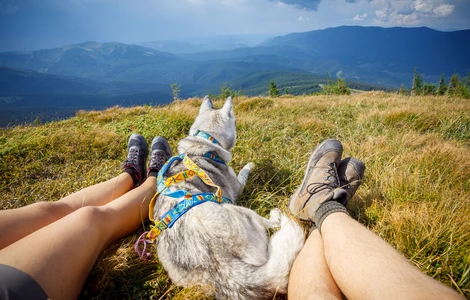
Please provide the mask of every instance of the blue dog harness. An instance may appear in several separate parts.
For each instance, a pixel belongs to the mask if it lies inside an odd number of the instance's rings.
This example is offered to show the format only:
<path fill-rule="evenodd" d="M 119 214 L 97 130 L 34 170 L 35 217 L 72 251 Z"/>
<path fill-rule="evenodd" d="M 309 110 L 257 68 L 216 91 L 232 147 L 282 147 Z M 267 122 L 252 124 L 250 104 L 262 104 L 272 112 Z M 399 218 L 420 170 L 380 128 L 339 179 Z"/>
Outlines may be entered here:
<path fill-rule="evenodd" d="M 162 231 L 173 226 L 178 219 L 192 208 L 196 206 L 209 201 L 221 204 L 224 203 L 233 203 L 230 199 L 222 196 L 222 189 L 213 182 L 206 173 L 193 162 L 186 153 L 184 153 L 170 158 L 165 164 L 159 172 L 157 178 L 157 190 L 155 195 L 149 205 L 149 220 L 156 222 L 146 236 L 147 239 L 153 241 L 160 235 Z M 217 188 L 216 193 L 201 193 L 193 194 L 185 190 L 170 191 L 168 188 L 172 185 L 194 177 L 198 177 L 207 185 Z M 183 199 L 171 209 L 161 216 L 157 222 L 153 218 L 154 213 L 153 209 L 156 198 L 161 194 L 172 198 Z M 164 180 L 164 175 L 175 161 L 182 161 L 187 170 L 174 175 Z M 225 162 L 216 154 L 212 152 L 208 152 L 202 156 L 225 165 Z M 208 134 L 199 130 L 192 136 L 199 136 L 205 138 L 215 144 L 219 144 L 217 140 Z"/>

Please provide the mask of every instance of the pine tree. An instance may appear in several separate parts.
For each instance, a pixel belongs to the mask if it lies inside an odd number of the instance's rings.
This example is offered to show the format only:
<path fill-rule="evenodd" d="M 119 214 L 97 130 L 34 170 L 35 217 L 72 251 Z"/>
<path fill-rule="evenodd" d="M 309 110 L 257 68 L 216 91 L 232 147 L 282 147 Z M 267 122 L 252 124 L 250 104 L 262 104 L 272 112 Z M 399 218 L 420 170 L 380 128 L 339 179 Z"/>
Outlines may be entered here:
<path fill-rule="evenodd" d="M 279 92 L 276 85 L 275 85 L 274 81 L 272 81 L 270 82 L 269 91 L 269 95 L 272 97 L 279 97 Z"/>
<path fill-rule="evenodd" d="M 211 93 L 208 94 L 211 99 L 217 99 L 215 100 L 224 99 L 230 97 L 228 96 L 235 97 L 243 96 L 243 93 L 241 89 L 237 91 L 233 89 L 231 85 L 230 85 L 225 82 L 224 81 L 221 85 L 219 94 L 215 94 Z"/>
<path fill-rule="evenodd" d="M 452 96 L 456 94 L 459 84 L 460 84 L 458 74 L 454 73 L 450 79 L 449 84 L 447 89 L 446 94 Z"/>
<path fill-rule="evenodd" d="M 403 84 L 400 85 L 399 94 L 402 95 L 407 95 L 408 93 L 408 92 Z"/>
<path fill-rule="evenodd" d="M 425 95 L 432 95 L 436 94 L 436 86 L 432 83 L 424 83 L 423 86 L 422 94 Z"/>
<path fill-rule="evenodd" d="M 180 87 L 180 86 L 175 83 L 174 83 L 170 85 L 170 87 L 172 91 L 173 100 L 175 101 L 179 99 Z"/>
<path fill-rule="evenodd" d="M 334 84 L 328 76 L 328 80 L 329 84 L 323 86 L 323 90 L 326 95 L 345 95 L 345 94 L 349 95 L 351 92 L 344 79 L 340 77 L 338 78 L 337 79 L 335 83 Z"/>
<path fill-rule="evenodd" d="M 411 95 L 413 96 L 420 95 L 422 94 L 423 82 L 422 76 L 417 72 L 417 68 L 415 66 L 414 70 L 414 74 L 412 84 L 412 88 Z"/>
<path fill-rule="evenodd" d="M 464 81 L 464 83 L 469 89 L 470 87 L 470 71 L 468 71 Z"/>
<path fill-rule="evenodd" d="M 331 78 L 328 72 L 327 73 L 326 75 L 327 83 L 328 86 L 332 84 L 331 82 Z"/>
<path fill-rule="evenodd" d="M 336 93 L 337 94 L 345 94 L 349 95 L 351 93 L 350 90 L 345 81 L 343 78 L 338 78 L 335 85 Z"/>
<path fill-rule="evenodd" d="M 441 74 L 441 76 L 438 88 L 437 89 L 437 94 L 440 95 L 444 95 L 446 93 L 447 87 L 444 76 L 444 74 Z"/>
<path fill-rule="evenodd" d="M 234 91 L 233 90 L 225 81 L 224 84 L 223 82 L 220 89 L 220 93 L 219 98 L 224 99 L 228 98 L 229 96 L 233 96 Z"/>

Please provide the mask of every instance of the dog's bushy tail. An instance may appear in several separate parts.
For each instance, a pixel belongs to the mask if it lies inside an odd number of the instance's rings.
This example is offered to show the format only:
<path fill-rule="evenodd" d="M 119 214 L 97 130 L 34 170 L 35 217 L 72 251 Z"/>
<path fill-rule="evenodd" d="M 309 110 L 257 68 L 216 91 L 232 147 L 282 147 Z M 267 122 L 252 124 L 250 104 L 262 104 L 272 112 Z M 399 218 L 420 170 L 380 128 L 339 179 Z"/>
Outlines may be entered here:
<path fill-rule="evenodd" d="M 279 294 L 283 294 L 287 293 L 287 286 L 289 273 L 295 259 L 302 248 L 304 243 L 304 233 L 300 225 L 283 214 L 281 214 L 281 229 L 270 237 L 268 249 L 269 257 L 267 263 L 258 269 L 259 278 L 266 278 L 267 280 L 266 284 L 268 285 Z"/>

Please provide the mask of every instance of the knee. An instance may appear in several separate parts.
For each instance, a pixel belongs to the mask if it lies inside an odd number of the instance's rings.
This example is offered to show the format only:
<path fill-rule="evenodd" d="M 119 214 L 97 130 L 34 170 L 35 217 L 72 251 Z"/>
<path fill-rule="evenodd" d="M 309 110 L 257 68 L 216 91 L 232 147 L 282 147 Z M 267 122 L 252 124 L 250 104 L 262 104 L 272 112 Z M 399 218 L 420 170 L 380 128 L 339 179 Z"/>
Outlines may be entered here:
<path fill-rule="evenodd" d="M 52 202 L 40 201 L 42 202 L 38 202 L 31 204 L 31 205 L 38 214 L 43 215 L 47 215 L 54 219 L 58 220 L 59 219 L 72 212 L 72 210 L 67 206 L 62 203 L 58 202 Z"/>
<path fill-rule="evenodd" d="M 104 213 L 101 207 L 97 206 L 88 206 L 80 208 L 76 212 L 81 215 L 80 216 L 82 220 L 90 221 L 99 220 L 104 218 Z"/>
<path fill-rule="evenodd" d="M 39 201 L 41 202 L 36 202 L 29 205 L 29 206 L 34 208 L 35 210 L 46 213 L 52 210 L 52 207 L 51 202 Z"/>
<path fill-rule="evenodd" d="M 101 207 L 93 206 L 88 206 L 80 208 L 71 214 L 75 219 L 75 222 L 77 222 L 81 224 L 87 224 L 94 227 L 100 226 L 105 223 L 106 219 L 106 215 L 102 209 Z"/>

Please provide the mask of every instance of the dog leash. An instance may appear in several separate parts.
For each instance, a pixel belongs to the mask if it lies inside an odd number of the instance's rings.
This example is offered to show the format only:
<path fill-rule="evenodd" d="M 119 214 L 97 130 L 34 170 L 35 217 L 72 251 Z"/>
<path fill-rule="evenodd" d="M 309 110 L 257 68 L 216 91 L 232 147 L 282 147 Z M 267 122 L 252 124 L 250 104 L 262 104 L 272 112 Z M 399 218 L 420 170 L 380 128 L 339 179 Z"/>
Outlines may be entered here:
<path fill-rule="evenodd" d="M 179 218 L 192 208 L 206 202 L 214 202 L 219 204 L 226 203 L 233 203 L 230 199 L 222 196 L 222 189 L 212 181 L 208 175 L 198 166 L 192 161 L 186 153 L 182 153 L 169 159 L 160 170 L 157 177 L 157 191 L 149 205 L 149 219 L 154 222 L 150 230 L 143 233 L 134 245 L 134 249 L 140 258 L 145 259 L 151 256 L 151 252 L 146 252 L 146 247 L 148 243 L 152 243 L 165 229 L 172 227 Z M 214 194 L 210 193 L 203 193 L 193 194 L 183 190 L 179 190 L 171 192 L 168 188 L 172 185 L 197 176 L 206 184 L 218 189 Z M 174 198 L 183 199 L 167 212 L 156 222 L 153 217 L 154 211 L 153 209 L 156 199 L 161 194 Z M 184 165 L 188 170 L 180 172 L 164 180 L 163 177 L 174 161 L 182 161 Z M 219 156 L 211 152 L 202 155 L 219 163 L 226 164 Z M 143 245 L 141 250 L 139 245 Z"/>
<path fill-rule="evenodd" d="M 148 231 L 146 231 L 139 237 L 134 245 L 134 249 L 137 254 L 141 259 L 145 259 L 145 260 L 152 257 L 152 256 L 151 252 L 147 251 L 146 252 L 147 246 L 147 244 L 151 244 L 153 242 L 145 237 L 148 233 Z M 140 245 L 142 245 L 142 250 L 140 246 Z"/>

